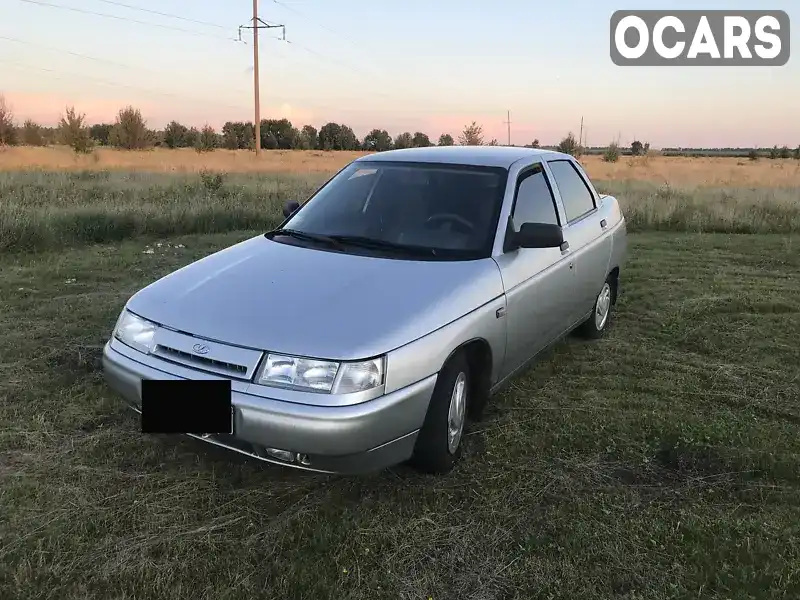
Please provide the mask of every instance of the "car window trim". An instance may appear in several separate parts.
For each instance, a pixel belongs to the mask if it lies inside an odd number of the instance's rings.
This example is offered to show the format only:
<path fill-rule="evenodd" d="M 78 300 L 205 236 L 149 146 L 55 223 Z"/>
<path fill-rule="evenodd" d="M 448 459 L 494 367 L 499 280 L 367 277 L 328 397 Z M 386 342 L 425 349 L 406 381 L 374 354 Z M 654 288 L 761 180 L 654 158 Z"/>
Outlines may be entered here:
<path fill-rule="evenodd" d="M 560 186 L 558 189 L 564 204 L 565 217 L 567 218 L 567 225 L 572 225 L 586 218 L 599 210 L 598 204 L 595 195 L 578 168 L 575 167 L 575 161 L 568 158 L 555 158 L 547 161 L 549 166 L 553 163 L 560 162 L 568 163 L 579 178 L 588 192 L 592 201 L 592 208 L 572 219 L 569 219 L 566 210 L 566 205 L 564 202 Z M 557 179 L 555 183 L 558 188 L 558 186 Z M 554 179 L 556 179 L 555 174 L 553 174 Z"/>
<path fill-rule="evenodd" d="M 524 167 L 517 176 L 511 208 L 510 215 L 513 220 L 517 204 L 520 186 L 527 178 L 536 174 L 538 169 L 544 177 L 551 199 L 551 203 L 554 209 L 558 225 L 563 229 L 564 225 L 560 214 L 551 182 L 550 182 L 546 171 L 542 163 L 540 162 Z"/>

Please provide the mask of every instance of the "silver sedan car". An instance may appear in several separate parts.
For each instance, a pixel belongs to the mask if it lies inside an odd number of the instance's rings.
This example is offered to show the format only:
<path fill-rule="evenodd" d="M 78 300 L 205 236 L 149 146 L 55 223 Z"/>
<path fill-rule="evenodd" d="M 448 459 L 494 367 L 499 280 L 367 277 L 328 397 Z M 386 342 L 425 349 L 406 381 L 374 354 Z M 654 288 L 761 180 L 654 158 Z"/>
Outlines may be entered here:
<path fill-rule="evenodd" d="M 605 333 L 620 288 L 620 270 L 626 251 L 626 224 L 616 198 L 598 193 L 578 161 L 568 155 L 546 150 L 510 147 L 458 146 L 397 150 L 363 156 L 342 169 L 301 205 L 288 202 L 282 225 L 192 263 L 143 288 L 128 300 L 104 349 L 103 363 L 107 383 L 136 410 L 143 413 L 143 381 L 230 381 L 229 424 L 217 431 L 180 431 L 207 442 L 270 462 L 319 472 L 350 473 L 374 471 L 407 461 L 426 473 L 447 473 L 459 460 L 466 421 L 479 419 L 489 398 L 544 349 L 575 329 L 593 339 Z"/>

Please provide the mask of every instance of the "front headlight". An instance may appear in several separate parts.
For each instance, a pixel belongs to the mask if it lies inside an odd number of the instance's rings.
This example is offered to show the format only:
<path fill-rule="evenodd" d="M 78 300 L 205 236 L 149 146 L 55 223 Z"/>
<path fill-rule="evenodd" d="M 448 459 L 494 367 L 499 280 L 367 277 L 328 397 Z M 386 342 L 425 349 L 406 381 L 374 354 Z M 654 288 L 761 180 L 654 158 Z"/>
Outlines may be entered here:
<path fill-rule="evenodd" d="M 345 394 L 369 390 L 382 385 L 384 377 L 384 357 L 366 361 L 354 362 L 338 362 L 275 354 L 268 354 L 256 383 L 267 385 L 273 385 L 336 394 Z"/>
<path fill-rule="evenodd" d="M 150 353 L 154 347 L 154 337 L 157 325 L 147 320 L 141 318 L 124 309 L 118 320 L 114 330 L 114 337 L 129 346 L 143 353 Z"/>

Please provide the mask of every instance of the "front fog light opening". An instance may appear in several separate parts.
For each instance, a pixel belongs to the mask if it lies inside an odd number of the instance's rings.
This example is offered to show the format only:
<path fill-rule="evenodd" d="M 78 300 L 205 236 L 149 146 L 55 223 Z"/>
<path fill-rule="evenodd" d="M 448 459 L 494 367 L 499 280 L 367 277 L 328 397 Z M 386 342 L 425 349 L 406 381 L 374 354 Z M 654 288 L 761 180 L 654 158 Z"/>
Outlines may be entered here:
<path fill-rule="evenodd" d="M 305 466 L 311 466 L 311 459 L 307 454 L 301 453 L 296 453 L 291 451 L 275 448 L 259 446 L 253 445 L 257 455 L 263 458 L 271 458 L 289 464 L 296 463 Z"/>

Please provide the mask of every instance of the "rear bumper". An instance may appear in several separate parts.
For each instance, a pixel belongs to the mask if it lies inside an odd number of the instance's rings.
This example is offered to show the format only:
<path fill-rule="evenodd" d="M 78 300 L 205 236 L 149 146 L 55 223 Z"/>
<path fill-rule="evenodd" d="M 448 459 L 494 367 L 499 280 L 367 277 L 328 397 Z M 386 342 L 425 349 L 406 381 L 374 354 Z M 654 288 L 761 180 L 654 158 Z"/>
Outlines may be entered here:
<path fill-rule="evenodd" d="M 407 387 L 354 406 L 329 407 L 293 403 L 247 394 L 247 382 L 234 382 L 232 394 L 234 413 L 234 436 L 191 436 L 267 462 L 313 471 L 335 473 L 360 473 L 376 471 L 407 460 L 411 456 L 419 429 L 423 423 L 436 380 L 435 375 Z M 133 351 L 113 339 L 104 347 L 103 364 L 105 378 L 110 387 L 123 397 L 132 408 L 139 411 L 141 404 L 141 379 L 199 379 L 216 377 Z M 281 460 L 266 454 L 266 449 L 276 449 L 307 456 L 303 462 Z"/>

